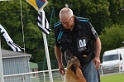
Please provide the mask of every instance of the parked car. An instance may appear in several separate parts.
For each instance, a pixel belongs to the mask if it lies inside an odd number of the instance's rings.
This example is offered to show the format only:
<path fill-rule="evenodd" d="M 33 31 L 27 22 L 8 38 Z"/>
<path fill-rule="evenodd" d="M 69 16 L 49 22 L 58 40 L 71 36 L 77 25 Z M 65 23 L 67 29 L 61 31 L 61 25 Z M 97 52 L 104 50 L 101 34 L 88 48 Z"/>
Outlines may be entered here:
<path fill-rule="evenodd" d="M 103 61 L 101 65 L 103 70 L 103 73 L 116 72 L 124 71 L 124 48 L 116 48 L 118 49 L 108 50 L 110 51 L 105 51 L 103 55 Z"/>

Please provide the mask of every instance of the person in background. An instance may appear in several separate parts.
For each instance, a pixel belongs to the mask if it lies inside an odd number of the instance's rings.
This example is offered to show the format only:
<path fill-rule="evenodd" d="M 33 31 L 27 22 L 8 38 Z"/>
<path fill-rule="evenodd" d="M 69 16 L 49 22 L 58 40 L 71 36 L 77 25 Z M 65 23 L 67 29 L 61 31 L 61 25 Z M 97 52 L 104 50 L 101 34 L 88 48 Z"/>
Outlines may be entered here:
<path fill-rule="evenodd" d="M 82 67 L 82 72 L 87 81 L 88 82 L 98 82 L 100 81 L 99 72 L 98 74 L 98 69 L 100 66 L 100 58 L 101 46 L 101 42 L 99 37 L 97 33 L 92 25 L 87 18 L 80 17 L 76 17 L 73 13 L 73 11 L 69 8 L 65 8 L 67 7 L 60 9 L 59 16 L 60 22 L 54 25 L 55 41 L 55 48 L 54 46 L 55 55 L 57 59 L 59 68 L 59 72 L 63 75 L 65 74 L 64 65 L 66 66 L 66 61 L 65 63 L 64 57 L 63 55 L 66 50 L 68 50 L 75 56 L 79 59 Z"/>

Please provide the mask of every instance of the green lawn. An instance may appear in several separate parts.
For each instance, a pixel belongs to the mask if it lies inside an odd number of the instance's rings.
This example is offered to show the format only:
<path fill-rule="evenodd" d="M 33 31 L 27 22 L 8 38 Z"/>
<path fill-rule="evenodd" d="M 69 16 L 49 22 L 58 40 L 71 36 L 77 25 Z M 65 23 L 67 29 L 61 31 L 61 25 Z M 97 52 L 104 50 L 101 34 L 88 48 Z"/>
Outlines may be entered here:
<path fill-rule="evenodd" d="M 115 74 L 117 75 L 113 75 L 101 76 L 101 82 L 124 82 L 124 74 Z"/>
<path fill-rule="evenodd" d="M 122 74 L 109 75 L 101 76 L 101 82 L 124 82 L 124 73 Z M 39 82 L 39 79 L 37 78 L 32 78 L 32 82 Z M 65 81 L 55 80 L 53 81 L 56 82 L 63 82 Z M 47 82 L 49 82 L 48 80 Z"/>

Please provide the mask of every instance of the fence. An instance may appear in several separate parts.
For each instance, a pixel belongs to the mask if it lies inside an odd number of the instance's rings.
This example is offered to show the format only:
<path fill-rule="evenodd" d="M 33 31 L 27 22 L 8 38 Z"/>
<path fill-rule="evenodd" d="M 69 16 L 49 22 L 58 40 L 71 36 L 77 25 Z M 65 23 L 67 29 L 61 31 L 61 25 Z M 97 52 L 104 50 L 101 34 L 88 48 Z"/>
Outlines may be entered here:
<path fill-rule="evenodd" d="M 49 75 L 48 70 L 44 71 L 40 71 L 36 72 L 24 73 L 19 74 L 5 75 L 4 78 L 4 82 L 49 82 Z M 59 82 L 63 81 L 63 77 L 64 78 L 59 72 L 58 69 L 54 69 L 53 71 L 52 69 L 53 78 L 54 82 Z"/>
<path fill-rule="evenodd" d="M 27 73 L 15 74 L 9 75 L 5 75 L 4 78 L 4 82 L 50 82 L 49 79 L 49 74 L 48 70 L 44 70 L 46 71 L 40 71 Z M 121 64 L 116 65 L 112 67 L 112 66 L 105 67 L 101 65 L 101 67 L 99 69 L 100 75 L 112 74 L 116 74 L 114 73 L 119 74 L 124 73 L 124 62 L 123 64 L 119 65 Z M 53 77 L 53 81 L 56 82 L 63 82 L 64 81 L 64 77 L 59 73 L 58 69 L 53 69 L 52 71 Z"/>
<path fill-rule="evenodd" d="M 124 73 L 124 63 L 120 63 L 114 64 L 115 62 L 113 64 L 109 65 L 102 65 L 102 63 L 99 69 L 99 71 L 100 75 L 113 74 L 117 73 L 118 74 Z"/>

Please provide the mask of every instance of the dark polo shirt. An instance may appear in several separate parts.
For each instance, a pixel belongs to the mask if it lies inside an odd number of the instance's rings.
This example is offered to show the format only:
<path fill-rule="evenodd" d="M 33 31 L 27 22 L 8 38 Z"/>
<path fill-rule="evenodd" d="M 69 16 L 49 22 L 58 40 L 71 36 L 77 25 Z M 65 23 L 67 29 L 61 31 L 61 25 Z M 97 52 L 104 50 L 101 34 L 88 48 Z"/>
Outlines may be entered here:
<path fill-rule="evenodd" d="M 98 35 L 91 23 L 90 23 L 88 19 L 80 17 L 75 17 L 75 22 L 74 27 L 72 31 L 68 29 L 65 29 L 63 26 L 60 22 L 55 24 L 54 26 L 55 40 L 55 45 L 60 47 L 62 54 L 63 52 L 63 55 L 66 50 L 71 50 L 69 51 L 73 54 L 71 55 L 77 56 L 83 66 L 88 59 L 88 62 L 92 60 L 94 57 L 94 45 L 93 45 L 96 40 L 98 37 Z M 63 56 L 63 63 L 67 64 L 66 63 Z M 84 55 L 88 57 L 87 58 L 83 58 Z M 90 57 L 87 56 L 92 56 Z"/>

